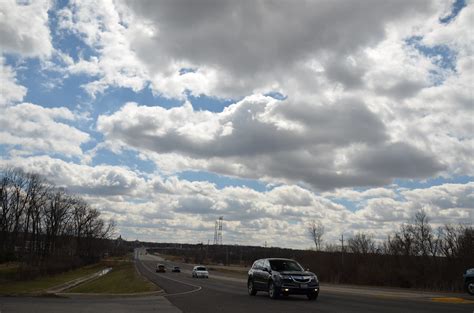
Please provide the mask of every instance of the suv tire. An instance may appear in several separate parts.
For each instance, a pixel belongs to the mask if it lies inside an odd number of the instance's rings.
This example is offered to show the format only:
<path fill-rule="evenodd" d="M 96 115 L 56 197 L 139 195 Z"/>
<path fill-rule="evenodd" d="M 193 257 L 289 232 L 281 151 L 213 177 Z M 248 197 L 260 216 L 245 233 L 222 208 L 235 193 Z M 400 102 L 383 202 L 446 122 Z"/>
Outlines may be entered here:
<path fill-rule="evenodd" d="M 278 299 L 279 295 L 279 291 L 275 285 L 274 285 L 272 281 L 269 284 L 269 290 L 268 288 L 269 297 L 272 299 Z"/>
<path fill-rule="evenodd" d="M 254 288 L 254 284 L 252 280 L 250 278 L 248 281 L 247 287 L 248 285 L 248 294 L 252 296 L 255 296 L 257 294 L 257 290 Z"/>
<path fill-rule="evenodd" d="M 474 295 L 474 280 L 471 280 L 466 282 L 465 287 L 466 291 L 471 295 Z"/>

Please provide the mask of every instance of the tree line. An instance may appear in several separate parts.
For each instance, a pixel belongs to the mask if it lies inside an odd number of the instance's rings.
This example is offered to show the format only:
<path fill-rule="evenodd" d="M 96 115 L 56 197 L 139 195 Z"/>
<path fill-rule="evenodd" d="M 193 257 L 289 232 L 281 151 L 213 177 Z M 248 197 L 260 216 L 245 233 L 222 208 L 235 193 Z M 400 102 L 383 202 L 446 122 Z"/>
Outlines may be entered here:
<path fill-rule="evenodd" d="M 313 222 L 308 225 L 308 236 L 315 243 L 317 258 L 311 258 L 306 255 L 301 259 L 317 268 L 325 269 L 321 274 L 324 280 L 332 282 L 352 283 L 438 290 L 462 290 L 462 274 L 469 268 L 474 267 L 474 227 L 468 222 L 461 224 L 448 224 L 435 228 L 431 225 L 430 220 L 425 211 L 420 210 L 408 221 L 400 225 L 399 229 L 387 235 L 387 239 L 377 242 L 369 232 L 359 232 L 343 241 L 341 236 L 340 244 L 328 244 L 323 246 L 324 227 L 319 222 Z M 314 233 L 320 234 L 315 238 Z"/>
<path fill-rule="evenodd" d="M 97 261 L 110 247 L 110 238 L 114 235 L 115 225 L 113 220 L 105 221 L 98 210 L 90 206 L 82 197 L 69 193 L 66 189 L 57 187 L 39 175 L 12 168 L 5 168 L 0 170 L 0 262 L 11 261 L 19 261 L 24 265 L 39 271 L 54 272 Z"/>
<path fill-rule="evenodd" d="M 456 225 L 449 224 L 439 227 L 435 230 L 431 225 L 428 216 L 424 210 L 417 211 L 412 220 L 402 224 L 398 230 L 388 235 L 386 240 L 377 242 L 371 234 L 366 232 L 359 232 L 352 236 L 346 239 L 346 246 L 342 240 L 340 240 L 341 244 L 328 244 L 323 247 L 323 238 L 325 231 L 324 226 L 319 222 L 313 221 L 307 225 L 307 232 L 309 237 L 315 244 L 316 251 L 340 252 L 348 252 L 358 254 L 382 254 L 398 256 L 412 256 L 458 258 L 471 258 L 474 262 L 474 229 L 472 225 L 468 223 Z"/>

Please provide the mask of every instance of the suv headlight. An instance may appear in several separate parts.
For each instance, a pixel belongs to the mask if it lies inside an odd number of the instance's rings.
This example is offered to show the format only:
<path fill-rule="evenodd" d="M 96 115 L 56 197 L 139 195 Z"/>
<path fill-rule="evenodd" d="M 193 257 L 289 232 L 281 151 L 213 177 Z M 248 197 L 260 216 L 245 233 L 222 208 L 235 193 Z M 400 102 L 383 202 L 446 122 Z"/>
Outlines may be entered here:
<path fill-rule="evenodd" d="M 315 282 L 318 282 L 318 278 L 315 274 L 314 277 L 313 275 L 311 280 Z"/>

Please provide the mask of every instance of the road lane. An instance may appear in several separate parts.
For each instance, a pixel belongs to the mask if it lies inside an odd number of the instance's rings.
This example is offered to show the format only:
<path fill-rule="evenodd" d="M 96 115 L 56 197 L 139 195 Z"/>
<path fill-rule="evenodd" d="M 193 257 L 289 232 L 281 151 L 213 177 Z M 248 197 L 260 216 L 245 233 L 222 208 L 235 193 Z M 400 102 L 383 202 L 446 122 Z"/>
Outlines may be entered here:
<path fill-rule="evenodd" d="M 140 271 L 148 278 L 155 282 L 171 295 L 167 296 L 168 300 L 185 313 L 224 312 L 243 312 L 247 313 L 256 312 L 329 312 L 389 312 L 419 312 L 423 313 L 450 312 L 464 312 L 473 313 L 474 305 L 460 304 L 435 303 L 425 299 L 388 298 L 379 296 L 347 294 L 340 292 L 326 293 L 323 288 L 317 302 L 308 301 L 305 296 L 291 296 L 287 298 L 274 301 L 269 299 L 266 293 L 260 291 L 257 296 L 252 297 L 247 294 L 245 282 L 238 279 L 222 279 L 222 277 L 211 272 L 209 279 L 199 279 L 191 278 L 191 271 L 192 265 L 165 261 L 161 259 L 154 259 L 154 256 L 141 256 L 142 260 L 137 261 Z M 155 273 L 149 270 L 143 272 L 143 267 L 154 269 L 157 263 L 163 263 L 169 268 L 175 265 L 181 266 L 183 273 Z M 202 287 L 198 290 L 191 291 L 191 285 Z"/>

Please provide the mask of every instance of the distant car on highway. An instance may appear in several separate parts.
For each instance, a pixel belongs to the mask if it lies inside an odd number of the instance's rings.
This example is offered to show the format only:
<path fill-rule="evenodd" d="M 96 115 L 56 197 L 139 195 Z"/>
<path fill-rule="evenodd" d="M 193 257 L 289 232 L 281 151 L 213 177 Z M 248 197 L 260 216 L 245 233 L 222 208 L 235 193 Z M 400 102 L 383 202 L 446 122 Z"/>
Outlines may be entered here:
<path fill-rule="evenodd" d="M 464 279 L 464 285 L 466 290 L 470 295 L 474 295 L 474 268 L 472 268 L 465 271 L 467 272 L 463 275 Z"/>
<path fill-rule="evenodd" d="M 178 266 L 174 266 L 172 270 L 172 272 L 176 272 L 177 273 L 181 272 L 180 269 L 180 267 Z"/>
<path fill-rule="evenodd" d="M 157 264 L 156 271 L 157 273 L 162 272 L 162 273 L 166 272 L 166 268 L 165 265 L 161 264 Z"/>
<path fill-rule="evenodd" d="M 207 268 L 203 266 L 195 266 L 192 271 L 192 277 L 195 278 L 209 278 L 209 274 Z"/>
<path fill-rule="evenodd" d="M 306 295 L 309 300 L 316 300 L 319 294 L 319 282 L 317 277 L 314 273 L 304 270 L 302 266 L 296 261 L 291 259 L 275 258 L 257 259 L 248 273 L 248 281 L 247 285 L 249 295 L 254 296 L 259 291 L 268 292 L 270 298 L 276 299 L 281 295 L 286 296 L 294 294 Z"/>

